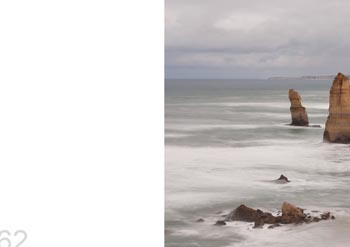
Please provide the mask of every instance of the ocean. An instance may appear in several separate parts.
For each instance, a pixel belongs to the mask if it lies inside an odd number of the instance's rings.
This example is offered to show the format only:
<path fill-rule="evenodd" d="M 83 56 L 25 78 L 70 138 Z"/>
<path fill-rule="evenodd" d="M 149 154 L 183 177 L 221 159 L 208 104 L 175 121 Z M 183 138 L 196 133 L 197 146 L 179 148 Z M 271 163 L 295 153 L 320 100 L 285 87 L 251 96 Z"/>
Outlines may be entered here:
<path fill-rule="evenodd" d="M 188 246 L 214 247 L 229 246 L 318 246 L 349 246 L 350 238 L 348 231 L 350 224 L 350 152 L 349 145 L 323 143 L 324 126 L 328 115 L 329 91 L 332 84 L 331 80 L 170 80 L 165 80 L 165 247 Z M 331 211 L 337 219 L 301 225 L 286 225 L 272 229 L 253 229 L 252 223 L 240 222 L 230 222 L 225 226 L 213 226 L 217 220 L 241 204 L 271 212 L 277 212 L 285 200 L 306 210 Z M 321 125 L 321 128 L 295 127 L 288 125 L 291 121 L 288 91 L 291 87 L 299 92 L 309 117 L 310 124 Z M 282 173 L 292 181 L 286 184 L 278 184 L 274 182 Z M 201 223 L 195 222 L 201 218 L 205 220 Z"/>

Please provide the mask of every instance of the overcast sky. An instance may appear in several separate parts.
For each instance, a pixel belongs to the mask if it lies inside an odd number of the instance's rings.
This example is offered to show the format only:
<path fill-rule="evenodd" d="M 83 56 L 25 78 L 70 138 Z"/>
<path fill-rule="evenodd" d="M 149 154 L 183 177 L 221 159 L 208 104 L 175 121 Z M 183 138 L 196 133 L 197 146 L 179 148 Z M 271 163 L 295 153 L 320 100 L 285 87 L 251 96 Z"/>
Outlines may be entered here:
<path fill-rule="evenodd" d="M 265 78 L 275 76 L 328 75 L 335 74 L 339 71 L 346 73 L 350 72 L 350 1 L 340 0 L 165 0 L 165 77 L 170 78 Z"/>

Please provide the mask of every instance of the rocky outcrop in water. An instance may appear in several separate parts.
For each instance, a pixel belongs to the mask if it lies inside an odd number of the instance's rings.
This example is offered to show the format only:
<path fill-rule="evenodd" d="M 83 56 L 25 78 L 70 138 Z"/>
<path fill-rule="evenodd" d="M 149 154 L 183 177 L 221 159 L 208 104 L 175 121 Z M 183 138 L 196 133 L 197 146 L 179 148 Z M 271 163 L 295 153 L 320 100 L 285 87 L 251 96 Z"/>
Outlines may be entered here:
<path fill-rule="evenodd" d="M 240 221 L 253 222 L 260 216 L 257 210 L 250 208 L 242 204 L 234 210 L 227 216 L 226 220 L 229 221 Z"/>
<path fill-rule="evenodd" d="M 324 213 L 319 216 L 312 216 L 309 214 L 305 214 L 304 210 L 291 204 L 285 201 L 282 206 L 282 215 L 275 216 L 268 212 L 261 211 L 263 210 L 250 208 L 242 204 L 234 210 L 222 220 L 217 221 L 215 225 L 224 225 L 223 222 L 237 221 L 254 222 L 254 228 L 259 228 L 266 224 L 270 224 L 269 229 L 273 228 L 282 224 L 289 224 L 296 223 L 294 224 L 306 223 L 317 222 L 321 220 L 335 219 L 335 217 L 329 212 Z"/>
<path fill-rule="evenodd" d="M 218 220 L 214 225 L 220 226 L 225 225 L 226 225 L 226 222 L 222 220 Z"/>
<path fill-rule="evenodd" d="M 282 174 L 280 176 L 276 181 L 278 183 L 286 183 L 290 182 L 287 177 Z"/>
<path fill-rule="evenodd" d="M 298 92 L 293 89 L 290 89 L 289 92 L 289 97 L 291 105 L 290 109 L 291 113 L 292 121 L 291 125 L 300 126 L 308 126 L 309 124 L 308 116 L 306 111 L 305 107 L 302 106 L 301 101 L 301 97 Z"/>
<path fill-rule="evenodd" d="M 292 223 L 296 223 L 301 222 L 305 219 L 306 215 L 304 214 L 303 210 L 287 202 L 284 202 L 282 206 L 282 215 L 279 219 L 279 222 L 286 224 Z"/>
<path fill-rule="evenodd" d="M 265 212 L 259 209 L 256 210 L 248 207 L 242 204 L 234 210 L 227 216 L 225 220 L 228 221 L 237 221 L 254 222 L 254 226 L 255 228 L 263 226 L 265 223 L 268 224 L 273 224 L 277 223 L 277 218 L 272 215 L 271 213 Z"/>
<path fill-rule="evenodd" d="M 340 143 L 350 143 L 350 88 L 349 81 L 348 77 L 341 73 L 338 73 L 334 80 L 330 91 L 329 104 L 329 115 L 327 120 L 325 129 L 324 134 L 324 140 L 329 142 Z"/>

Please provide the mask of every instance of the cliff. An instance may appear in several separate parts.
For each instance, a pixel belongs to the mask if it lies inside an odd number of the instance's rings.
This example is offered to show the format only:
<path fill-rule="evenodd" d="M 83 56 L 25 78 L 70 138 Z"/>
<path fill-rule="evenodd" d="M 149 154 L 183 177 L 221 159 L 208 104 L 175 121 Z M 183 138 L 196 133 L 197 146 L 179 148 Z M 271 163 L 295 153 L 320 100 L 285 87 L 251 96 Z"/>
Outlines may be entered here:
<path fill-rule="evenodd" d="M 342 143 L 350 143 L 350 88 L 349 81 L 348 77 L 341 73 L 338 73 L 334 80 L 330 91 L 329 104 L 329 115 L 327 120 L 325 129 L 324 134 L 324 140 L 329 142 Z"/>

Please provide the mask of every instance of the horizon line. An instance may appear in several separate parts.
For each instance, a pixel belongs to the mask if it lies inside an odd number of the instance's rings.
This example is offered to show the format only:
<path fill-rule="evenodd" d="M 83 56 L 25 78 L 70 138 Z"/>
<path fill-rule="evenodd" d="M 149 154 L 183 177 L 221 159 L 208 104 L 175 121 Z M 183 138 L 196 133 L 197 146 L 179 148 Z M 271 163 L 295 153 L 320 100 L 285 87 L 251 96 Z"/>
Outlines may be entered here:
<path fill-rule="evenodd" d="M 240 77 L 216 77 L 218 78 L 212 77 L 185 77 L 164 77 L 164 80 L 233 80 L 231 79 L 240 80 L 275 80 L 279 79 L 283 80 L 294 79 L 315 80 L 325 80 L 330 79 L 325 77 L 336 77 L 336 74 L 333 75 L 312 75 L 292 76 L 276 76 L 260 78 L 256 78 L 252 77 L 253 78 L 244 77 L 238 78 Z M 349 76 L 347 73 L 344 75 Z M 312 77 L 318 77 L 313 79 Z"/>

